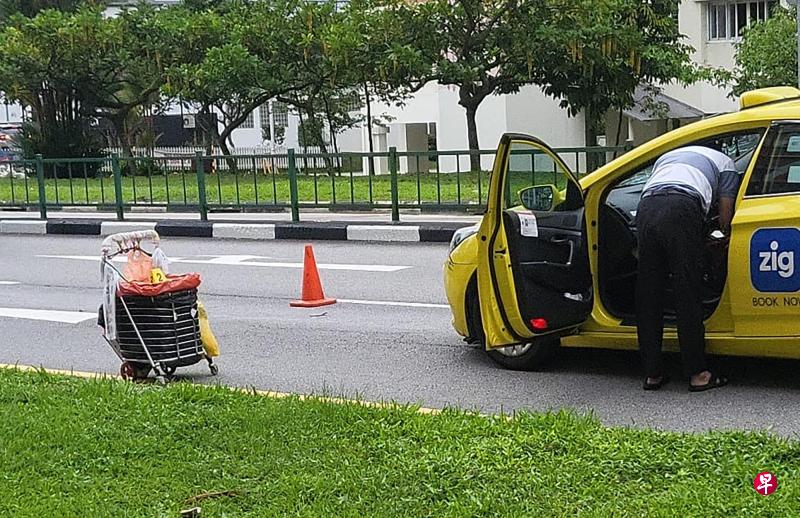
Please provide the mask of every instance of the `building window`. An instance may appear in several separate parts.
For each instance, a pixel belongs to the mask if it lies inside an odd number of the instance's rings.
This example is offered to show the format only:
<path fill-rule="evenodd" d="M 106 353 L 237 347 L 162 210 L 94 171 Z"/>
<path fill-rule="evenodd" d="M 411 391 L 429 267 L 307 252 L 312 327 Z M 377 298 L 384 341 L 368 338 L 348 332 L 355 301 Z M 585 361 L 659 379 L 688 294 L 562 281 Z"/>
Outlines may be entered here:
<path fill-rule="evenodd" d="M 247 117 L 246 118 L 239 127 L 241 129 L 250 129 L 254 128 L 254 115 L 252 111 L 247 115 Z"/>
<path fill-rule="evenodd" d="M 288 107 L 285 103 L 277 101 L 272 102 L 274 124 L 276 128 L 283 128 L 288 127 Z M 260 124 L 262 129 L 265 128 L 268 130 L 270 126 L 270 122 L 269 103 L 265 103 L 259 108 L 260 116 Z"/>
<path fill-rule="evenodd" d="M 778 0 L 762 0 L 754 1 L 732 0 L 716 1 L 707 3 L 708 35 L 708 40 L 715 41 L 731 40 L 740 37 L 743 29 L 757 22 L 766 20 L 774 7 L 778 4 Z"/>

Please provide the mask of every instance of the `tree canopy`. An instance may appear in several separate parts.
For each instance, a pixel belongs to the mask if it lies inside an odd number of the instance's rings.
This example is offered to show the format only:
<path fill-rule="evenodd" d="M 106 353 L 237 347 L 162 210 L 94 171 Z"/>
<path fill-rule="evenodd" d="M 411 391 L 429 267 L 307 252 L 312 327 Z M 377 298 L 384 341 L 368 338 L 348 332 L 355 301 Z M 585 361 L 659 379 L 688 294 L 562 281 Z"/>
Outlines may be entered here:
<path fill-rule="evenodd" d="M 402 28 L 402 41 L 406 42 L 406 50 L 399 59 L 421 85 L 432 79 L 444 85 L 451 85 L 458 88 L 458 102 L 465 110 L 469 148 L 474 151 L 480 149 L 476 118 L 478 107 L 490 95 L 517 92 L 522 85 L 533 82 L 533 71 L 537 48 L 540 44 L 541 26 L 546 23 L 544 4 L 537 0 L 431 0 L 417 4 L 409 4 L 401 0 L 395 0 L 388 6 L 396 17 L 395 26 Z M 479 154 L 471 155 L 471 169 L 479 169 Z"/>
<path fill-rule="evenodd" d="M 98 23 L 103 17 L 97 9 L 82 8 L 73 13 L 47 9 L 31 19 L 15 15 L 0 35 L 0 87 L 7 99 L 31 107 L 35 122 L 26 131 L 38 144 L 27 151 L 67 157 L 81 156 L 87 151 L 97 151 L 101 144 L 93 139 L 96 135 L 89 126 L 88 116 L 92 114 L 94 107 L 84 95 L 83 89 L 86 84 L 93 82 L 93 61 L 109 51 L 112 40 L 109 26 Z"/>
<path fill-rule="evenodd" d="M 773 86 L 796 85 L 798 80 L 797 73 L 797 28 L 794 10 L 777 6 L 766 21 L 754 24 L 745 30 L 740 41 L 736 43 L 735 68 L 733 75 L 733 83 L 732 94 L 739 95 L 749 90 Z"/>
<path fill-rule="evenodd" d="M 82 5 L 94 5 L 99 6 L 105 3 L 99 0 L 95 1 L 83 0 L 0 0 L 0 21 L 6 20 L 13 15 L 21 15 L 30 18 L 47 9 L 53 9 L 61 11 L 73 11 Z"/>
<path fill-rule="evenodd" d="M 675 80 L 685 83 L 693 82 L 703 77 L 703 70 L 690 62 L 691 47 L 684 43 L 677 22 L 678 0 L 655 0 L 647 3 L 637 0 L 549 0 L 550 22 L 543 27 L 542 48 L 542 59 L 538 61 L 536 83 L 542 86 L 545 93 L 561 100 L 561 105 L 573 114 L 585 113 L 586 145 L 593 145 L 600 120 L 608 110 L 626 108 L 632 106 L 634 91 L 639 84 L 663 84 Z"/>
<path fill-rule="evenodd" d="M 593 142 L 601 118 L 609 109 L 631 106 L 636 86 L 643 83 L 692 82 L 702 77 L 701 69 L 691 64 L 689 47 L 678 30 L 677 15 L 679 0 L 542 0 L 430 0 L 416 4 L 398 0 L 386 0 L 390 11 L 397 14 L 395 24 L 402 27 L 401 39 L 417 52 L 406 52 L 403 61 L 423 81 L 430 79 L 458 88 L 459 104 L 465 108 L 469 148 L 479 150 L 476 117 L 477 109 L 488 96 L 516 92 L 524 85 L 538 85 L 547 94 L 558 99 L 573 115 L 582 112 L 586 115 L 587 144 Z M 472 168 L 478 168 L 478 155 L 473 155 Z"/>
<path fill-rule="evenodd" d="M 351 113 L 354 105 L 366 105 L 366 125 L 372 125 L 371 100 L 399 103 L 431 81 L 455 87 L 465 112 L 469 149 L 480 149 L 476 118 L 479 107 L 488 96 L 516 92 L 525 85 L 537 85 L 571 112 L 587 114 L 587 143 L 592 141 L 598 122 L 608 109 L 630 106 L 637 85 L 697 80 L 703 72 L 688 60 L 692 49 L 684 44 L 676 23 L 679 0 L 431 0 L 416 3 L 403 0 L 354 0 L 343 6 L 332 0 L 313 2 L 302 0 L 185 0 L 177 6 L 157 8 L 142 3 L 111 18 L 102 13 L 102 1 L 55 0 L 0 0 L 0 91 L 31 108 L 42 139 L 57 142 L 55 135 L 88 134 L 92 119 L 106 120 L 114 127 L 126 153 L 130 152 L 136 121 L 145 110 L 158 110 L 175 100 L 198 106 L 202 116 L 217 112 L 221 121 L 208 129 L 218 146 L 228 155 L 230 134 L 271 98 L 291 104 L 303 120 L 304 142 L 336 143 L 336 133 L 360 121 Z M 757 26 L 749 30 L 739 52 L 742 64 L 759 61 L 749 50 L 764 29 Z M 769 21 L 784 35 L 789 16 L 775 17 Z M 741 84 L 764 76 L 749 64 Z M 475 154 L 471 166 L 480 166 Z M 783 58 L 775 56 L 775 69 Z"/>

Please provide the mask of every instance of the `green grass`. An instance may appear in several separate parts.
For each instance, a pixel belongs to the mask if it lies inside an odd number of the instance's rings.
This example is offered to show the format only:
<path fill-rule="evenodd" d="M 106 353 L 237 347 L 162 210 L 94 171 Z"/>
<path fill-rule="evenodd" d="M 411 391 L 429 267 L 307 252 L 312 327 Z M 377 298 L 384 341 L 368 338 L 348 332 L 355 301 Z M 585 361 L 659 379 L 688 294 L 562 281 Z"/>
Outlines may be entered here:
<path fill-rule="evenodd" d="M 460 173 L 427 173 L 398 175 L 399 202 L 406 204 L 485 204 L 489 185 L 489 173 L 464 172 Z M 300 202 L 327 205 L 335 201 L 337 205 L 376 203 L 388 204 L 391 200 L 390 175 L 360 176 L 345 174 L 338 176 L 300 174 L 298 178 L 298 194 Z M 290 204 L 289 178 L 284 174 L 263 174 L 241 173 L 237 175 L 224 173 L 206 175 L 207 199 L 212 206 Z M 123 198 L 127 203 L 181 205 L 198 203 L 198 189 L 194 173 L 187 172 L 149 177 L 142 176 L 122 178 Z M 115 198 L 113 180 L 109 178 L 49 179 L 45 181 L 45 199 L 51 204 L 71 205 L 100 204 L 113 205 Z M 38 181 L 34 178 L 21 179 L 1 178 L 0 183 L 0 204 L 38 203 Z M 514 192 L 520 188 L 532 184 L 531 173 L 515 175 L 512 184 Z M 552 173 L 536 173 L 537 183 L 552 183 Z"/>
<path fill-rule="evenodd" d="M 234 495 L 202 500 L 203 517 L 240 516 L 578 516 L 791 516 L 800 514 L 800 444 L 761 434 L 739 432 L 684 434 L 604 427 L 595 420 L 566 414 L 521 414 L 512 419 L 488 417 L 452 410 L 439 415 L 423 415 L 408 407 L 382 409 L 320 401 L 255 397 L 221 388 L 209 388 L 177 383 L 164 388 L 107 380 L 89 381 L 45 374 L 0 369 L 0 516 L 177 516 L 178 511 L 192 506 L 186 500 L 200 493 L 234 491 Z M 781 487 L 769 498 L 756 494 L 751 485 L 754 475 L 766 468 L 777 475 Z"/>

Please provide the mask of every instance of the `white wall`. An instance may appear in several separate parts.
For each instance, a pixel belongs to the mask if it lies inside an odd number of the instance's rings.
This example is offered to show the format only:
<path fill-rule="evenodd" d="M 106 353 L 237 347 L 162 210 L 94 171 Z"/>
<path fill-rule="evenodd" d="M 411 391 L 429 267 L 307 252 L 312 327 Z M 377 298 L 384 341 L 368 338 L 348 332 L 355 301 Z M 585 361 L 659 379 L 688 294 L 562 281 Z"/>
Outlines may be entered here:
<path fill-rule="evenodd" d="M 465 109 L 458 104 L 458 93 L 456 87 L 448 86 L 439 86 L 440 93 L 439 120 L 437 127 L 437 146 L 439 150 L 460 150 L 469 150 L 466 113 Z M 486 98 L 479 107 L 476 114 L 476 119 L 479 147 L 483 150 L 494 150 L 500 138 L 507 128 L 506 109 L 507 96 L 492 95 Z M 463 155 L 457 168 L 454 158 L 440 158 L 440 165 L 443 170 L 470 170 L 470 160 L 468 155 Z M 485 170 L 491 169 L 494 158 L 493 154 L 481 154 L 481 167 Z"/>
<path fill-rule="evenodd" d="M 525 133 L 538 137 L 553 147 L 571 147 L 584 145 L 584 116 L 580 113 L 573 117 L 569 116 L 567 110 L 559 106 L 559 100 L 546 96 L 538 86 L 526 86 L 521 89 L 519 93 L 509 95 L 506 107 L 507 131 Z"/>
<path fill-rule="evenodd" d="M 406 124 L 423 123 L 436 123 L 436 133 L 437 149 L 443 151 L 463 151 L 468 149 L 466 113 L 463 107 L 458 104 L 458 93 L 456 87 L 441 85 L 435 82 L 431 82 L 406 101 L 402 107 L 390 106 L 374 103 L 373 115 L 385 114 L 393 119 L 389 125 L 388 146 L 395 146 L 400 151 L 407 151 Z M 507 127 L 506 114 L 506 96 L 490 96 L 483 101 L 478 109 L 476 117 L 479 143 L 482 149 L 494 149 Z M 454 158 L 442 157 L 439 162 L 442 171 L 455 171 L 459 166 L 462 171 L 469 169 L 469 158 L 465 155 L 457 165 Z M 493 156 L 486 155 L 482 157 L 482 167 L 487 170 L 492 166 Z"/>
<path fill-rule="evenodd" d="M 708 41 L 708 35 L 707 2 L 686 1 L 681 4 L 679 15 L 679 31 L 686 36 L 685 42 L 696 49 L 691 58 L 698 64 L 715 67 L 720 67 L 732 70 L 734 66 L 734 57 L 735 51 L 733 41 Z M 708 114 L 735 111 L 737 107 L 737 100 L 729 97 L 727 89 L 716 87 L 706 82 L 702 82 L 686 87 L 675 84 L 670 85 L 665 88 L 665 94 L 675 98 L 695 107 Z"/>
<path fill-rule="evenodd" d="M 255 147 L 263 145 L 262 129 L 259 126 L 254 128 L 247 128 L 245 129 L 239 128 L 233 131 L 232 138 L 235 147 Z M 258 125 L 257 120 L 255 125 Z"/>
<path fill-rule="evenodd" d="M 391 118 L 390 123 L 421 122 L 438 122 L 437 115 L 439 108 L 439 97 L 438 84 L 431 82 L 426 85 L 412 96 L 404 101 L 404 105 L 400 107 L 373 100 L 371 109 L 373 117 L 378 117 L 387 116 Z"/>

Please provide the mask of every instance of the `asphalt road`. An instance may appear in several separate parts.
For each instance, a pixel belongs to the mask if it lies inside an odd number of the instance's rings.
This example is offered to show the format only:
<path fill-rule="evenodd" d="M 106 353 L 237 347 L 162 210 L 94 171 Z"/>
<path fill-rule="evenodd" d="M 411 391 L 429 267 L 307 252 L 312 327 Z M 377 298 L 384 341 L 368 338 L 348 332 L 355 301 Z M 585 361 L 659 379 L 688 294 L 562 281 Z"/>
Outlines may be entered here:
<path fill-rule="evenodd" d="M 636 353 L 565 349 L 544 372 L 524 373 L 507 371 L 494 365 L 481 350 L 464 345 L 451 329 L 441 281 L 441 266 L 448 247 L 438 244 L 368 244 L 348 242 L 320 242 L 314 244 L 326 294 L 344 300 L 334 306 L 312 309 L 289 308 L 288 302 L 299 295 L 304 242 L 282 241 L 251 243 L 211 240 L 166 239 L 163 245 L 168 255 L 182 259 L 173 265 L 173 271 L 199 271 L 203 278 L 201 293 L 222 348 L 219 377 L 211 378 L 204 363 L 178 370 L 179 376 L 201 382 L 248 386 L 277 391 L 324 394 L 418 403 L 430 407 L 459 406 L 486 412 L 567 408 L 596 414 L 605 424 L 693 431 L 712 429 L 766 429 L 792 437 L 800 430 L 800 404 L 797 361 L 718 358 L 716 364 L 733 379 L 730 387 L 701 394 L 687 394 L 676 355 L 669 358 L 673 382 L 660 392 L 642 392 L 638 360 Z M 19 313 L 18 308 L 95 313 L 100 302 L 99 275 L 99 237 L 0 236 L 0 314 Z M 76 324 L 0 316 L 0 362 L 110 373 L 118 372 L 119 363 L 91 318 Z"/>

